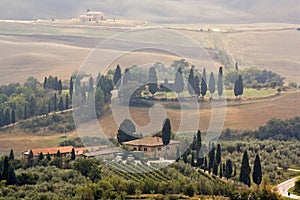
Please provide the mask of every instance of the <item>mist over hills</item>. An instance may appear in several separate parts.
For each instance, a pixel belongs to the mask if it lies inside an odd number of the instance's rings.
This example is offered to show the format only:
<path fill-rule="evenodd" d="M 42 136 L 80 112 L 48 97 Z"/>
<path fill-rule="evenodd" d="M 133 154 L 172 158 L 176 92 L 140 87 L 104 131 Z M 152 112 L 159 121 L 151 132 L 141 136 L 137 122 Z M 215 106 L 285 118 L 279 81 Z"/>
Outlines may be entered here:
<path fill-rule="evenodd" d="M 0 19 L 32 19 L 35 17 L 45 19 L 52 17 L 57 18 L 74 18 L 84 13 L 87 9 L 104 12 L 108 18 L 118 18 L 138 20 L 144 20 L 156 23 L 237 23 L 268 22 L 275 22 L 296 23 L 300 22 L 300 4 L 298 0 L 225 0 L 166 0 L 162 1 L 144 0 L 104 0 L 98 1 L 84 0 L 45 0 L 41 1 L 31 0 L 0 0 Z"/>

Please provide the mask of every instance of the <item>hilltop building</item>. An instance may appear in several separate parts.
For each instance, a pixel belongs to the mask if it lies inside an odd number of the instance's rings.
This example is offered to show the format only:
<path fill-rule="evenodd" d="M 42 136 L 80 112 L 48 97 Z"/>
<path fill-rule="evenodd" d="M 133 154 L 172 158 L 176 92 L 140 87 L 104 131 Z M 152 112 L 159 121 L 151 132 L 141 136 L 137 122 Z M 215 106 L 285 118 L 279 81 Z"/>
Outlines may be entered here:
<path fill-rule="evenodd" d="M 104 16 L 103 12 L 95 12 L 88 11 L 85 15 L 81 15 L 79 19 L 84 22 L 87 21 L 94 22 L 103 21 L 105 20 L 105 16 Z"/>

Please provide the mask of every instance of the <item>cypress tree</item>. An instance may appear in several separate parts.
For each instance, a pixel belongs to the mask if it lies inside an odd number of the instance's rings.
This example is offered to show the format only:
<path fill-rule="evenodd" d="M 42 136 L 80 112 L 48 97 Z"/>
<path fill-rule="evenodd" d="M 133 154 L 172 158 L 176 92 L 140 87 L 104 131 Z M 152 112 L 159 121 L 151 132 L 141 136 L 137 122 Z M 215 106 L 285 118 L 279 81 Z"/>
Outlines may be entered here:
<path fill-rule="evenodd" d="M 238 71 L 239 67 L 238 66 L 238 62 L 236 62 L 235 67 L 236 71 Z"/>
<path fill-rule="evenodd" d="M 9 158 L 9 160 L 14 160 L 14 153 L 12 148 L 10 151 Z"/>
<path fill-rule="evenodd" d="M 11 112 L 11 123 L 15 123 L 16 121 L 16 117 L 14 107 Z"/>
<path fill-rule="evenodd" d="M 221 97 L 223 93 L 223 81 L 222 74 L 221 76 L 219 72 L 218 79 L 218 94 L 221 100 Z"/>
<path fill-rule="evenodd" d="M 213 163 L 213 173 L 216 177 L 218 174 L 218 165 L 216 161 L 216 159 Z"/>
<path fill-rule="evenodd" d="M 158 88 L 157 81 L 157 73 L 155 67 L 151 66 L 153 67 L 150 67 L 149 72 L 149 91 L 152 95 L 152 96 L 156 93 Z"/>
<path fill-rule="evenodd" d="M 32 95 L 29 101 L 29 116 L 33 117 L 34 115 L 35 117 L 36 109 L 36 102 L 33 96 Z"/>
<path fill-rule="evenodd" d="M 212 169 L 213 167 L 213 166 L 215 159 L 215 148 L 213 144 L 212 148 L 209 153 L 209 164 L 208 169 Z"/>
<path fill-rule="evenodd" d="M 59 105 L 59 111 L 63 111 L 65 107 L 63 102 L 63 98 L 61 97 L 60 96 Z"/>
<path fill-rule="evenodd" d="M 55 156 L 60 158 L 61 156 L 61 154 L 59 150 L 58 150 L 56 154 L 57 155 Z"/>
<path fill-rule="evenodd" d="M 46 159 L 49 161 L 51 161 L 51 157 L 49 153 L 49 151 L 46 156 Z"/>
<path fill-rule="evenodd" d="M 65 97 L 65 109 L 68 110 L 69 108 L 69 97 L 68 93 Z"/>
<path fill-rule="evenodd" d="M 205 156 L 204 159 L 204 170 L 205 172 L 208 168 L 207 156 Z"/>
<path fill-rule="evenodd" d="M 89 79 L 89 83 L 88 90 L 89 93 L 93 93 L 94 91 L 94 81 L 92 75 Z"/>
<path fill-rule="evenodd" d="M 58 82 L 58 92 L 60 96 L 62 92 L 62 83 L 61 78 Z"/>
<path fill-rule="evenodd" d="M 115 71 L 113 79 L 114 84 L 117 89 L 119 88 L 120 84 L 120 80 L 122 75 L 121 74 L 121 69 L 119 65 L 120 64 L 118 64 Z"/>
<path fill-rule="evenodd" d="M 232 162 L 229 158 L 226 162 L 225 175 L 225 176 L 227 179 L 227 181 L 230 177 L 231 179 L 232 174 L 232 170 L 233 172 L 232 167 Z"/>
<path fill-rule="evenodd" d="M 219 74 L 222 78 L 223 74 L 223 67 L 221 65 L 219 68 Z"/>
<path fill-rule="evenodd" d="M 57 110 L 57 95 L 55 92 L 53 99 L 53 107 L 55 113 Z"/>
<path fill-rule="evenodd" d="M 201 95 L 204 97 L 206 95 L 207 89 L 207 85 L 205 80 L 203 79 L 205 78 L 202 78 L 201 85 Z"/>
<path fill-rule="evenodd" d="M 165 119 L 164 124 L 162 130 L 162 140 L 164 145 L 168 145 L 170 143 L 171 133 L 171 126 L 170 119 L 166 118 L 168 119 Z"/>
<path fill-rule="evenodd" d="M 44 156 L 42 152 L 40 152 L 38 156 L 38 161 L 40 161 L 44 159 Z"/>
<path fill-rule="evenodd" d="M 28 114 L 27 105 L 25 102 L 24 109 L 24 114 L 23 119 L 27 119 L 28 118 Z"/>
<path fill-rule="evenodd" d="M 243 183 L 249 187 L 251 186 L 250 174 L 251 170 L 249 163 L 248 154 L 246 150 L 243 155 L 242 164 L 240 174 L 239 181 Z"/>
<path fill-rule="evenodd" d="M 223 172 L 222 163 L 220 163 L 219 170 L 219 177 L 222 178 L 223 176 Z"/>
<path fill-rule="evenodd" d="M 45 77 L 44 80 L 43 84 L 43 88 L 46 89 L 47 87 L 47 77 Z"/>
<path fill-rule="evenodd" d="M 236 169 L 237 168 L 235 163 L 234 168 L 233 178 L 234 176 L 235 178 L 237 174 Z"/>
<path fill-rule="evenodd" d="M 188 81 L 188 91 L 191 96 L 194 96 L 195 94 L 195 89 L 194 91 L 195 83 L 195 79 L 194 74 L 193 67 L 192 67 L 189 74 Z"/>
<path fill-rule="evenodd" d="M 76 156 L 75 154 L 75 150 L 76 149 L 72 148 L 71 155 L 71 160 L 75 160 Z"/>
<path fill-rule="evenodd" d="M 52 111 L 51 106 L 51 99 L 49 99 L 48 104 L 48 113 L 50 113 Z"/>
<path fill-rule="evenodd" d="M 242 96 L 243 94 L 243 90 L 244 92 L 243 87 L 244 87 L 243 84 L 243 80 L 241 75 L 239 75 L 238 82 L 238 90 L 237 88 L 238 95 Z"/>
<path fill-rule="evenodd" d="M 206 68 L 203 68 L 202 76 L 202 80 L 203 79 L 206 84 L 207 82 L 207 77 L 206 72 Z"/>
<path fill-rule="evenodd" d="M 260 158 L 258 154 L 257 154 L 255 158 L 252 177 L 254 183 L 259 186 L 261 184 L 262 180 L 262 172 Z"/>
<path fill-rule="evenodd" d="M 2 170 L 1 179 L 4 180 L 8 180 L 8 176 L 9 164 L 9 160 L 8 156 L 4 156 Z"/>
<path fill-rule="evenodd" d="M 194 88 L 195 94 L 198 98 L 200 95 L 200 80 L 198 76 L 195 76 L 194 83 Z"/>
<path fill-rule="evenodd" d="M 15 184 L 17 179 L 16 176 L 14 169 L 12 165 L 13 164 L 9 164 L 7 178 L 7 184 L 9 185 L 13 185 Z"/>
<path fill-rule="evenodd" d="M 194 168 L 195 164 L 194 151 L 192 151 L 191 154 L 191 166 L 193 166 Z"/>
<path fill-rule="evenodd" d="M 197 165 L 200 166 L 202 165 L 204 160 L 203 155 L 203 153 L 201 149 L 202 147 L 201 131 L 199 130 L 198 129 L 197 136 L 197 144 L 196 148 L 197 152 Z"/>
<path fill-rule="evenodd" d="M 4 126 L 4 116 L 3 109 L 0 109 L 0 127 Z"/>
<path fill-rule="evenodd" d="M 69 93 L 72 98 L 73 92 L 73 77 L 71 77 L 70 80 L 69 89 Z"/>
<path fill-rule="evenodd" d="M 236 99 L 239 95 L 239 87 L 238 89 L 239 85 L 239 81 L 237 80 L 236 79 L 234 86 L 234 94 L 236 97 Z"/>
<path fill-rule="evenodd" d="M 126 85 L 130 80 L 131 82 L 131 76 L 130 69 L 126 68 L 124 74 L 123 79 L 123 83 L 121 84 Z M 150 73 L 149 71 L 149 75 L 150 77 Z"/>
<path fill-rule="evenodd" d="M 183 91 L 184 87 L 184 82 L 182 74 L 181 67 L 179 67 L 177 72 L 175 76 L 174 90 L 178 95 L 179 97 L 179 94 Z"/>
<path fill-rule="evenodd" d="M 7 108 L 4 115 L 4 125 L 9 125 L 11 122 L 11 117 L 10 112 Z"/>
<path fill-rule="evenodd" d="M 32 150 L 30 150 L 30 151 L 27 158 L 27 167 L 32 167 L 34 162 L 34 156 Z"/>
<path fill-rule="evenodd" d="M 218 165 L 221 163 L 221 146 L 219 143 L 217 146 L 216 159 L 216 161 Z"/>
<path fill-rule="evenodd" d="M 211 94 L 211 99 L 213 96 L 214 91 L 215 93 L 215 79 L 214 74 L 215 73 L 211 72 L 209 82 L 209 90 Z"/>

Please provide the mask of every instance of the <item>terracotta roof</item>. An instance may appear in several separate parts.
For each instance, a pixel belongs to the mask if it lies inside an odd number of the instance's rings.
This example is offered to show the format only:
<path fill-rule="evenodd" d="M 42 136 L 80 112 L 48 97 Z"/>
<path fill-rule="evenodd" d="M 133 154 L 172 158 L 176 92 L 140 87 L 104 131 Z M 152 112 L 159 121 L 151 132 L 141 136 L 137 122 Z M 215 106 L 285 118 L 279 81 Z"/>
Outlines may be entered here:
<path fill-rule="evenodd" d="M 127 145 L 138 146 L 148 146 L 150 147 L 163 146 L 162 138 L 160 137 L 145 137 L 147 138 L 132 140 L 133 141 L 124 142 L 123 144 Z M 179 144 L 179 142 L 177 141 L 172 140 L 171 139 L 170 144 Z"/>
<path fill-rule="evenodd" d="M 51 155 L 55 155 L 57 152 L 59 150 L 61 154 L 71 153 L 71 152 L 73 148 L 73 146 L 66 146 L 62 147 L 48 148 L 32 149 L 32 151 L 34 156 L 38 156 L 42 151 L 43 155 L 47 155 L 49 153 Z M 25 152 L 22 153 L 25 155 L 29 154 L 30 150 L 29 150 Z"/>

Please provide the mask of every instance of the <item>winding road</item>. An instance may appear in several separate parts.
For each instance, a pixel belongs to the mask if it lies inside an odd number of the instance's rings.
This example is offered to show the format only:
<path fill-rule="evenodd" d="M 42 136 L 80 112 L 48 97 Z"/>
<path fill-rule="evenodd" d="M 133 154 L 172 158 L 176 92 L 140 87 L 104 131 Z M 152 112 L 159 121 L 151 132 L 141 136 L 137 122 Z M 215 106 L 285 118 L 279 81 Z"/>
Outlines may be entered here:
<path fill-rule="evenodd" d="M 288 190 L 293 187 L 295 186 L 295 181 L 299 178 L 300 178 L 300 177 L 296 177 L 294 178 L 293 178 L 277 185 L 278 191 L 282 196 L 287 197 L 292 199 L 296 199 L 300 200 L 300 196 L 294 195 L 292 194 L 288 195 Z"/>

